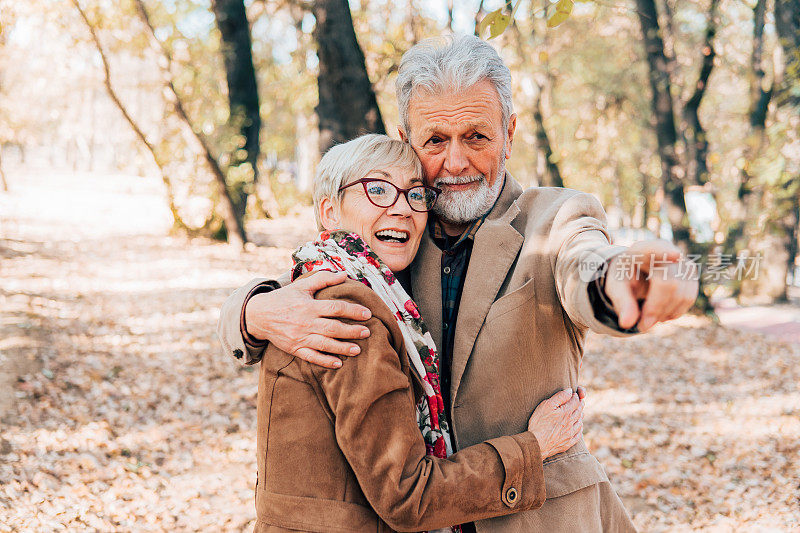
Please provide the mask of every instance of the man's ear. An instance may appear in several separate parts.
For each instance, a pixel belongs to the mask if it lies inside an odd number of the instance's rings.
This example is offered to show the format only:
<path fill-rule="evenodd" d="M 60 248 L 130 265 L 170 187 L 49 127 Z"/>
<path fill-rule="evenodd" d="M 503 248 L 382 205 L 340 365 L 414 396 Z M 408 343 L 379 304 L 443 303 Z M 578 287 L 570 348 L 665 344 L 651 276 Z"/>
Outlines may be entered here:
<path fill-rule="evenodd" d="M 324 228 L 329 231 L 340 229 L 340 215 L 338 205 L 337 206 L 331 198 L 322 198 L 320 201 L 319 208 L 320 220 Z"/>
<path fill-rule="evenodd" d="M 512 114 L 509 118 L 507 133 L 507 139 L 505 154 L 505 158 L 509 159 L 511 155 L 512 149 L 513 140 L 516 127 L 517 114 Z"/>
<path fill-rule="evenodd" d="M 402 142 L 408 142 L 404 129 L 400 126 L 398 124 L 398 131 L 400 138 Z"/>

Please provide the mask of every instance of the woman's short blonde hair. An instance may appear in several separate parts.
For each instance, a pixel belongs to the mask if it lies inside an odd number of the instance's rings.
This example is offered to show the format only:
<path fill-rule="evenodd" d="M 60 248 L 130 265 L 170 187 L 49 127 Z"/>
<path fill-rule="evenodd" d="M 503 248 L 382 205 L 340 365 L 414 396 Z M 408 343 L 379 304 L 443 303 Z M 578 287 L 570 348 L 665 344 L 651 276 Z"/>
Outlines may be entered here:
<path fill-rule="evenodd" d="M 313 196 L 316 220 L 320 230 L 324 229 L 320 220 L 319 207 L 322 198 L 328 198 L 337 203 L 341 200 L 344 191 L 338 191 L 342 186 L 353 181 L 367 176 L 370 172 L 395 167 L 411 171 L 415 177 L 422 179 L 422 165 L 410 145 L 382 134 L 367 134 L 330 148 L 325 154 L 318 165 L 313 185 Z"/>

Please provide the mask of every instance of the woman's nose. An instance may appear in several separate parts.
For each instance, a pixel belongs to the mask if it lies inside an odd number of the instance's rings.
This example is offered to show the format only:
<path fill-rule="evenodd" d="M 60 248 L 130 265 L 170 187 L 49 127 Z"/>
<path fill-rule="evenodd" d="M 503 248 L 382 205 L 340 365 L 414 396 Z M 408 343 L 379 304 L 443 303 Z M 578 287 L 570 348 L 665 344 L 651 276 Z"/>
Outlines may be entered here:
<path fill-rule="evenodd" d="M 399 193 L 398 197 L 395 203 L 387 209 L 387 214 L 397 216 L 409 216 L 413 213 L 405 193 Z"/>

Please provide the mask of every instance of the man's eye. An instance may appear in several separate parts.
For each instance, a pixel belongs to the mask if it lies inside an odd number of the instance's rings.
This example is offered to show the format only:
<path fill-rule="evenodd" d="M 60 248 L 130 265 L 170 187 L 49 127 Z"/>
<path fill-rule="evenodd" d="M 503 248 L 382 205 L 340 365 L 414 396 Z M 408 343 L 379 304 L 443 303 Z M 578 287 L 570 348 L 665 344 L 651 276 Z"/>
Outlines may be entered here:
<path fill-rule="evenodd" d="M 431 137 L 428 141 L 429 144 L 438 144 L 444 141 L 439 137 L 433 136 L 435 137 Z"/>
<path fill-rule="evenodd" d="M 479 133 L 475 133 L 472 135 L 472 139 L 477 140 L 484 140 L 489 139 L 484 135 Z"/>

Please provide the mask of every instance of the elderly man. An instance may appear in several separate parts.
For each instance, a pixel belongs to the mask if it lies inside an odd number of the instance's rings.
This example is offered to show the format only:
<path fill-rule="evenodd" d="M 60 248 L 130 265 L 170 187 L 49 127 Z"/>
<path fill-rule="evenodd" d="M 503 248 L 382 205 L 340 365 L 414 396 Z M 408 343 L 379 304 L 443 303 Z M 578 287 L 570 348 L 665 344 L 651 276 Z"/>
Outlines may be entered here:
<path fill-rule="evenodd" d="M 529 415 L 538 403 L 560 389 L 577 386 L 586 330 L 620 336 L 646 330 L 658 322 L 678 317 L 690 307 L 697 294 L 697 281 L 678 276 L 679 250 L 664 241 L 640 242 L 628 249 L 610 245 L 603 209 L 593 196 L 563 188 L 523 188 L 505 170 L 505 160 L 511 156 L 516 122 L 512 107 L 510 72 L 492 47 L 477 38 L 468 36 L 418 43 L 403 56 L 397 80 L 402 139 L 410 143 L 422 161 L 427 181 L 443 190 L 410 273 L 410 286 L 441 352 L 443 389 L 457 448 L 523 430 Z M 252 363 L 259 359 L 267 341 L 306 360 L 331 367 L 341 363 L 334 355 L 357 355 L 358 347 L 345 341 L 363 336 L 366 328 L 334 318 L 363 319 L 368 312 L 359 306 L 313 300 L 316 289 L 343 281 L 344 276 L 322 273 L 290 285 L 256 279 L 238 290 L 225 302 L 218 331 L 226 352 Z M 634 527 L 598 462 L 582 442 L 544 464 L 547 499 L 542 508 L 466 525 L 464 531 L 632 531 Z M 500 497 L 510 508 L 518 501 L 518 486 Z M 658 265 L 658 275 L 647 276 L 653 266 Z"/>

